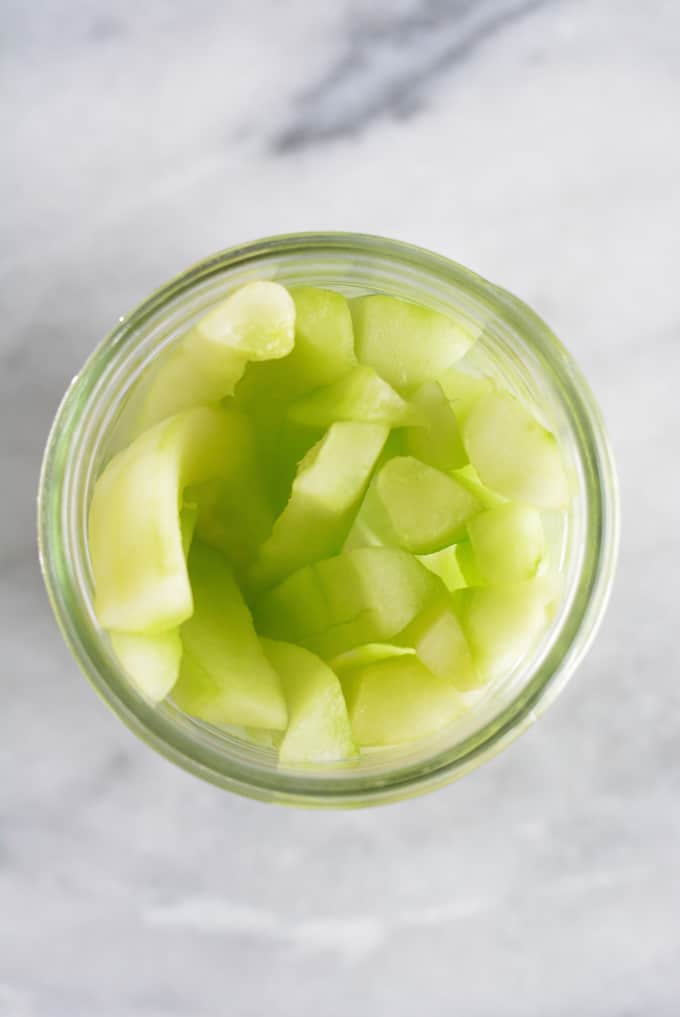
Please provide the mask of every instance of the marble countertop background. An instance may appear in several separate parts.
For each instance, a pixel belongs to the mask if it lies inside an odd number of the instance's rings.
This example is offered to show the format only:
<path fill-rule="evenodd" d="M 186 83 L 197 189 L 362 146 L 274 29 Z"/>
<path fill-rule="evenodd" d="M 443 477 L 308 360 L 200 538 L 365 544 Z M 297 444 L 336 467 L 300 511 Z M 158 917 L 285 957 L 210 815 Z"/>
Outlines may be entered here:
<path fill-rule="evenodd" d="M 680 362 L 680 6 L 676 0 L 200 0 L 47 0 L 1 4 L 0 423 L 0 629 L 4 662 L 0 700 L 0 1009 L 1 1017 L 338 1017 L 350 1014 L 441 1017 L 661 1017 L 680 1013 L 680 656 L 678 645 Z M 573 350 L 602 402 L 620 467 L 624 526 L 618 583 L 599 640 L 557 705 L 511 749 L 456 786 L 404 805 L 353 813 L 319 814 L 268 807 L 226 795 L 174 768 L 138 742 L 98 700 L 63 647 L 41 586 L 34 537 L 34 505 L 40 456 L 51 417 L 70 378 L 115 320 L 166 278 L 213 250 L 265 234 L 315 228 L 358 230 L 394 236 L 439 250 L 518 293 L 542 313 Z"/>

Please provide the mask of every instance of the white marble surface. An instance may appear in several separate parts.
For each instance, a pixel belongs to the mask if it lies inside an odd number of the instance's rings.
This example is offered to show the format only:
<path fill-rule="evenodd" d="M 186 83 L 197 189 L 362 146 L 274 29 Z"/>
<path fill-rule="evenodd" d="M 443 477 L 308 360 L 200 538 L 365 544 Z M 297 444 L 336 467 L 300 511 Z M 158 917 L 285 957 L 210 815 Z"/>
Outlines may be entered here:
<path fill-rule="evenodd" d="M 2 134 L 0 450 L 1 465 L 0 622 L 4 662 L 0 714 L 0 1014 L 4 1017 L 304 1017 L 354 1015 L 504 1017 L 665 1017 L 680 1007 L 680 665 L 676 606 L 679 593 L 680 271 L 680 8 L 676 0 L 590 0 L 228 0 L 117 0 L 5 0 L 2 6 Z M 156 285 L 205 253 L 264 234 L 312 228 L 354 229 L 391 235 L 438 249 L 514 290 L 538 308 L 573 349 L 603 403 L 620 465 L 624 523 L 621 565 L 610 612 L 594 650 L 557 705 L 509 751 L 458 785 L 415 802 L 360 813 L 318 814 L 268 807 L 224 795 L 174 768 L 145 748 L 104 708 L 73 665 L 51 618 L 39 578 L 34 536 L 34 501 L 41 447 L 62 390 L 100 335 Z"/>

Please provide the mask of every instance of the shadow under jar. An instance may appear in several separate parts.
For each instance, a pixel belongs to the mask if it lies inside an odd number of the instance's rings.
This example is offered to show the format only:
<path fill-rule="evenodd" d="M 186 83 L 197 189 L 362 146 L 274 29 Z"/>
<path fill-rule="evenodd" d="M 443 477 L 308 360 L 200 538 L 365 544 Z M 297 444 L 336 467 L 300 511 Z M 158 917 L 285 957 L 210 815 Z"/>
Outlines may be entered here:
<path fill-rule="evenodd" d="M 94 352 L 68 390 L 56 416 L 46 448 L 39 493 L 39 533 L 41 561 L 51 603 L 64 636 L 83 671 L 106 702 L 139 737 L 174 762 L 220 787 L 262 800 L 307 806 L 361 806 L 400 800 L 443 785 L 458 778 L 506 746 L 541 714 L 564 686 L 591 643 L 603 614 L 612 581 L 618 541 L 617 479 L 599 410 L 577 366 L 543 321 L 521 301 L 454 262 L 416 247 L 372 236 L 336 233 L 310 233 L 268 238 L 209 257 L 164 286 L 120 322 Z M 237 287 L 256 279 L 271 279 L 288 286 L 303 284 L 333 289 L 350 296 L 375 291 L 408 299 L 466 318 L 483 330 L 467 360 L 538 410 L 555 434 L 575 487 L 569 508 L 549 536 L 550 565 L 561 572 L 564 583 L 559 608 L 539 643 L 502 681 L 490 683 L 476 705 L 452 725 L 427 738 L 393 748 L 364 751 L 358 761 L 299 766 L 280 765 L 276 752 L 202 723 L 181 712 L 170 700 L 150 704 L 126 677 L 94 612 L 92 576 L 87 543 L 87 517 L 95 481 L 110 454 L 111 440 L 134 386 L 162 349 L 177 340 L 198 318 Z"/>

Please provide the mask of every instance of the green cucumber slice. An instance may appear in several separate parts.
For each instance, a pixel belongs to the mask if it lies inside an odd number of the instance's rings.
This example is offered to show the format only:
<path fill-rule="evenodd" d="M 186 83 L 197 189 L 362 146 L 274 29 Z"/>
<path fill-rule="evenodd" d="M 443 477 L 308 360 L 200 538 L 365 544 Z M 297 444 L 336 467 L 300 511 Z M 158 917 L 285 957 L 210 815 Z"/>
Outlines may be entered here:
<path fill-rule="evenodd" d="M 236 390 L 235 396 L 238 403 L 252 418 L 256 433 L 260 461 L 275 509 L 281 511 L 287 501 L 298 463 L 303 456 L 322 436 L 322 430 L 300 426 L 287 418 L 287 409 L 294 400 L 313 389 L 331 384 L 348 372 L 356 363 L 351 317 L 347 301 L 341 294 L 312 287 L 300 287 L 291 290 L 296 316 L 295 345 L 290 354 L 281 360 L 250 364 Z"/>
<path fill-rule="evenodd" d="M 128 676 L 141 693 L 153 702 L 160 702 L 170 691 L 178 678 L 182 652 L 182 646 L 178 627 L 156 634 L 109 632 L 112 647 Z M 187 558 L 194 534 L 198 511 L 197 505 L 185 501 L 180 512 L 180 527 L 183 555 Z"/>
<path fill-rule="evenodd" d="M 483 680 L 475 669 L 471 652 L 460 623 L 455 613 L 450 598 L 446 597 L 430 605 L 409 624 L 397 638 L 399 642 L 406 646 L 413 647 L 419 659 L 434 674 L 453 683 L 458 690 L 465 691 L 480 685 Z"/>
<path fill-rule="evenodd" d="M 337 761 L 350 758 L 358 753 L 353 740 L 346 706 L 339 680 L 332 670 L 320 658 L 304 648 L 285 642 L 262 639 L 261 643 L 266 657 L 281 679 L 288 710 L 288 725 L 279 746 L 280 763 L 304 763 Z"/>
<path fill-rule="evenodd" d="M 307 390 L 329 384 L 342 377 L 356 362 L 352 321 L 348 303 L 345 297 L 337 292 L 311 287 L 300 286 L 289 290 L 296 308 L 295 348 L 288 362 L 297 379 L 298 385 Z"/>
<path fill-rule="evenodd" d="M 481 510 L 481 504 L 473 494 L 451 477 L 411 456 L 398 456 L 386 463 L 374 479 L 358 518 L 357 529 L 365 523 L 373 533 L 378 534 L 384 544 L 392 544 L 417 554 L 429 554 L 453 543 L 465 534 L 467 522 Z"/>
<path fill-rule="evenodd" d="M 221 476 L 186 491 L 184 496 L 196 503 L 198 512 L 196 531 L 201 541 L 223 552 L 240 578 L 251 563 L 260 545 L 270 534 L 274 520 L 274 515 L 261 473 L 252 421 L 235 405 L 233 399 L 224 404 L 233 422 L 233 431 L 229 457 Z"/>
<path fill-rule="evenodd" d="M 456 547 L 456 558 L 460 571 L 464 578 L 466 586 L 480 586 L 485 585 L 485 579 L 480 571 L 475 552 L 473 547 L 469 540 L 465 541 L 461 541 Z"/>
<path fill-rule="evenodd" d="M 438 375 L 466 353 L 478 335 L 478 330 L 463 322 L 421 305 L 386 295 L 376 294 L 352 299 L 350 306 L 354 328 L 356 353 L 359 361 L 372 367 L 397 391 L 409 393 L 420 385 Z"/>
<path fill-rule="evenodd" d="M 226 556 L 240 579 L 245 575 L 256 555 L 259 547 L 271 532 L 274 520 L 274 515 L 259 472 L 245 467 L 222 480 L 215 480 L 191 489 L 189 493 L 196 501 L 198 507 L 197 534 L 201 542 L 219 550 Z"/>
<path fill-rule="evenodd" d="M 164 418 L 197 405 L 213 403 L 231 394 L 244 372 L 247 362 L 274 359 L 286 356 L 294 347 L 295 305 L 288 291 L 281 285 L 266 280 L 244 285 L 218 304 L 194 325 L 183 338 L 161 354 L 132 398 L 126 412 L 125 436 L 137 435 Z"/>
<path fill-rule="evenodd" d="M 359 746 L 378 746 L 393 745 L 430 735 L 448 725 L 464 712 L 464 701 L 452 683 L 431 673 L 414 654 L 409 654 L 384 660 L 353 671 L 342 679 L 354 740 Z"/>
<path fill-rule="evenodd" d="M 226 559 L 217 551 L 195 542 L 189 556 L 189 570 L 194 598 L 194 614 L 180 629 L 184 652 L 179 680 L 172 695 L 180 709 L 209 723 L 220 725 L 226 724 L 283 730 L 287 723 L 287 710 L 279 676 L 266 658 L 254 629 L 252 620 Z"/>
<path fill-rule="evenodd" d="M 315 390 L 293 402 L 287 411 L 290 419 L 310 427 L 327 427 L 335 421 L 358 421 L 387 424 L 391 427 L 398 427 L 418 422 L 420 418 L 410 405 L 386 382 L 372 368 L 362 365 L 357 365 L 341 378 L 329 385 Z"/>
<path fill-rule="evenodd" d="M 113 649 L 121 664 L 136 688 L 147 698 L 156 704 L 166 697 L 176 683 L 179 674 L 182 651 L 182 646 L 178 629 L 176 628 L 163 633 L 152 635 L 124 632 L 110 632 L 110 638 Z"/>
<path fill-rule="evenodd" d="M 180 511 L 180 530 L 183 553 L 186 561 L 195 533 L 199 510 L 197 503 L 185 500 Z"/>
<path fill-rule="evenodd" d="M 351 422 L 339 422 L 332 425 L 321 442 L 310 451 L 300 464 L 288 504 L 275 523 L 270 537 L 263 544 L 250 575 L 250 583 L 253 588 L 262 589 L 272 585 L 290 573 L 316 560 L 329 557 L 340 550 L 367 485 L 373 468 L 388 436 L 388 429 L 386 425 Z"/>
<path fill-rule="evenodd" d="M 477 498 L 481 505 L 485 507 L 490 508 L 507 503 L 508 499 L 487 487 L 482 483 L 478 473 L 472 464 L 469 464 L 459 469 L 452 471 L 452 476 L 473 495 Z"/>
<path fill-rule="evenodd" d="M 250 361 L 271 360 L 285 357 L 294 349 L 296 313 L 294 301 L 286 288 L 272 281 L 257 281 L 242 286 L 206 314 L 194 327 L 194 333 L 207 341 L 222 344 Z"/>
<path fill-rule="evenodd" d="M 235 451 L 231 439 L 236 429 L 232 415 L 223 409 L 200 407 L 181 413 L 162 422 L 146 432 L 110 461 L 96 482 L 89 512 L 89 548 L 95 587 L 94 605 L 99 622 L 107 628 L 125 632 L 163 632 L 178 625 L 192 613 L 192 599 L 183 547 L 180 520 L 181 495 L 186 486 L 203 482 L 225 471 Z"/>
<path fill-rule="evenodd" d="M 437 381 L 441 387 L 445 396 L 451 405 L 458 421 L 461 426 L 473 405 L 482 397 L 494 391 L 494 384 L 489 378 L 476 376 L 468 374 L 455 368 L 450 368 L 437 377 Z"/>
<path fill-rule="evenodd" d="M 406 449 L 410 455 L 442 471 L 447 471 L 462 467 L 467 463 L 468 457 L 463 445 L 456 416 L 440 385 L 436 382 L 426 382 L 413 395 L 411 403 L 422 419 L 422 425 L 410 427 L 406 433 Z"/>
<path fill-rule="evenodd" d="M 559 447 L 554 435 L 543 427 L 515 398 L 506 393 L 494 392 L 476 402 L 463 424 L 463 440 L 469 456 L 483 483 L 511 499 L 544 508 L 562 508 L 569 502 L 569 488 Z"/>
<path fill-rule="evenodd" d="M 546 628 L 550 618 L 555 596 L 549 585 L 538 580 L 505 586 L 471 588 L 457 591 L 453 596 L 455 608 L 479 673 L 487 680 L 502 678 L 511 672 L 518 663 L 532 648 Z"/>
<path fill-rule="evenodd" d="M 429 570 L 440 577 L 449 591 L 453 591 L 465 587 L 467 583 L 458 563 L 456 552 L 457 545 L 453 545 L 431 554 L 418 556 L 418 560 Z"/>
<path fill-rule="evenodd" d="M 391 643 L 368 643 L 353 648 L 330 659 L 328 663 L 332 670 L 340 677 L 355 669 L 390 657 L 399 656 L 415 652 L 412 648 Z"/>
<path fill-rule="evenodd" d="M 510 503 L 484 511 L 468 522 L 468 533 L 482 581 L 491 584 L 500 585 L 523 581 L 534 577 L 543 558 L 545 550 L 545 540 L 540 511 L 530 506 Z"/>
<path fill-rule="evenodd" d="M 254 613 L 259 632 L 272 638 L 293 641 L 328 659 L 362 644 L 388 641 L 408 624 L 410 620 L 444 589 L 440 580 L 406 552 L 389 548 L 360 548 L 302 568 L 257 600 Z"/>

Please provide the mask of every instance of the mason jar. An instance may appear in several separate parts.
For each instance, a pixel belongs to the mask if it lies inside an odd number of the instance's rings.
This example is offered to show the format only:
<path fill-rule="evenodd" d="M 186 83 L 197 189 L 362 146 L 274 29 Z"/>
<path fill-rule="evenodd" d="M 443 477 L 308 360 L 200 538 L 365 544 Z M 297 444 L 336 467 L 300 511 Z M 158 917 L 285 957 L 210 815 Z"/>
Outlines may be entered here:
<path fill-rule="evenodd" d="M 448 259 L 407 244 L 361 234 L 309 233 L 268 238 L 208 257 L 161 288 L 120 321 L 95 350 L 68 389 L 55 418 L 45 452 L 39 491 L 39 546 L 45 582 L 56 618 L 78 664 L 103 699 L 142 740 L 177 764 L 222 788 L 266 801 L 311 806 L 361 806 L 403 799 L 441 786 L 460 777 L 505 747 L 540 716 L 573 674 L 594 637 L 606 605 L 614 573 L 618 534 L 617 486 L 612 458 L 600 412 L 577 365 L 545 323 L 519 299 Z M 575 491 L 566 515 L 549 531 L 550 565 L 562 572 L 563 586 L 559 607 L 540 642 L 502 681 L 491 684 L 464 717 L 431 737 L 396 747 L 362 752 L 358 762 L 296 766 L 279 765 L 275 750 L 202 723 L 181 712 L 170 699 L 154 705 L 127 679 L 95 614 L 87 537 L 88 509 L 96 479 L 111 452 L 111 438 L 136 382 L 163 349 L 177 340 L 205 312 L 237 287 L 256 279 L 272 279 L 288 287 L 303 284 L 333 289 L 350 296 L 375 291 L 409 299 L 476 323 L 482 331 L 473 353 L 476 363 L 533 408 L 557 436 Z"/>

